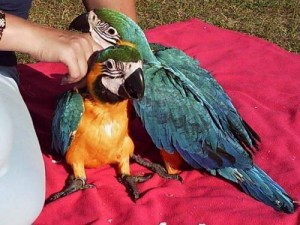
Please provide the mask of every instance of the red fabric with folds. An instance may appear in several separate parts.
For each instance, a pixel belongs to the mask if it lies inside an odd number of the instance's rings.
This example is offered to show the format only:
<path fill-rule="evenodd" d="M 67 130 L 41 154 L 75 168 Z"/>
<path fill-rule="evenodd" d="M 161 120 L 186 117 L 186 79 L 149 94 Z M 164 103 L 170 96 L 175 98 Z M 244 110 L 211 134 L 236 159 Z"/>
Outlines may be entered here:
<path fill-rule="evenodd" d="M 150 41 L 180 48 L 189 55 L 201 61 L 202 67 L 212 72 L 215 77 L 228 93 L 238 110 L 246 121 L 255 129 L 262 139 L 261 150 L 255 156 L 254 161 L 268 173 L 275 180 L 285 188 L 288 193 L 300 201 L 300 135 L 300 56 L 286 51 L 266 41 L 239 33 L 218 28 L 195 19 L 185 22 L 181 22 L 150 29 L 146 33 Z M 78 192 L 45 206 L 34 224 L 79 224 L 149 224 L 157 225 L 165 221 L 168 225 L 183 224 L 195 225 L 202 224 L 275 224 L 279 225 L 300 224 L 300 208 L 292 216 L 280 213 L 246 195 L 233 185 L 215 177 L 210 176 L 195 170 L 186 171 L 181 174 L 184 180 L 183 185 L 176 181 L 166 181 L 156 175 L 149 181 L 138 186 L 143 197 L 135 203 L 130 200 L 124 187 L 117 181 L 114 169 L 109 166 L 101 168 L 87 170 L 88 182 L 95 184 L 96 188 Z M 47 181 L 46 196 L 61 189 L 68 174 L 64 163 L 54 164 L 48 154 L 51 144 L 51 134 L 50 129 L 51 119 L 57 97 L 71 86 L 59 86 L 61 76 L 68 71 L 62 64 L 46 63 L 19 65 L 21 76 L 21 92 L 30 110 L 44 154 Z M 138 120 L 134 120 L 131 125 L 136 146 L 136 152 L 152 160 L 160 161 L 159 153 L 152 144 Z M 131 167 L 133 175 L 149 171 L 145 168 L 133 163 Z"/>

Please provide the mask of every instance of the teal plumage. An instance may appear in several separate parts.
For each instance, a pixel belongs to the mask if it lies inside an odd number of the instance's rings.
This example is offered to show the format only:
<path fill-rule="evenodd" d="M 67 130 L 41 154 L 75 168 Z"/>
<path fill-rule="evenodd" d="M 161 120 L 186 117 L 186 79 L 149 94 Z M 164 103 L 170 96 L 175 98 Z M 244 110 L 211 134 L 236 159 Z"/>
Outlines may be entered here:
<path fill-rule="evenodd" d="M 240 116 L 233 105 L 230 99 L 223 89 L 212 76 L 209 72 L 200 67 L 199 62 L 188 56 L 180 50 L 173 48 L 169 48 L 156 44 L 150 44 L 152 50 L 153 50 L 156 57 L 160 62 L 173 68 L 174 72 L 180 73 L 187 78 L 196 86 L 195 90 L 199 93 L 200 98 L 206 101 L 210 105 L 216 116 L 211 115 L 214 119 L 218 126 L 230 128 L 230 132 L 226 135 L 233 135 L 242 144 L 248 147 L 250 151 L 257 148 L 257 144 L 260 140 L 259 137 Z M 224 129 L 224 131 L 228 131 L 228 129 Z"/>
<path fill-rule="evenodd" d="M 170 153 L 177 152 L 191 166 L 198 169 L 205 169 L 213 175 L 219 175 L 224 178 L 240 185 L 245 192 L 260 201 L 280 211 L 290 213 L 294 212 L 294 203 L 290 196 L 263 171 L 253 164 L 251 153 L 257 149 L 260 138 L 254 131 L 241 117 L 233 105 L 229 97 L 209 72 L 201 68 L 198 62 L 176 48 L 168 48 L 158 44 L 149 44 L 143 32 L 137 24 L 125 15 L 106 9 L 99 9 L 88 13 L 89 22 L 86 30 L 90 31 L 94 39 L 100 43 L 104 41 L 109 45 L 122 44 L 123 40 L 135 43 L 142 56 L 144 63 L 145 91 L 143 100 L 134 100 L 134 107 L 154 143 L 157 147 Z M 108 39 L 107 32 L 111 28 L 116 30 Z M 76 18 L 71 26 L 76 29 Z"/>
<path fill-rule="evenodd" d="M 76 131 L 82 115 L 84 111 L 83 100 L 81 94 L 76 91 L 71 90 L 67 92 L 62 95 L 58 102 L 52 121 L 52 149 L 59 155 L 64 156 L 69 146 L 72 136 Z"/>
<path fill-rule="evenodd" d="M 156 146 L 171 153 L 177 151 L 189 165 L 198 169 L 205 169 L 214 175 L 219 175 L 240 185 L 246 193 L 278 210 L 290 213 L 294 211 L 293 201 L 283 189 L 277 184 L 262 170 L 253 164 L 249 151 L 255 151 L 260 138 L 240 116 L 232 104 L 230 99 L 217 82 L 207 71 L 199 67 L 198 62 L 189 57 L 179 50 L 174 48 L 159 47 L 155 45 L 153 49 L 154 54 L 161 64 L 161 68 L 145 64 L 144 69 L 146 88 L 144 98 L 139 101 L 134 101 L 134 106 L 146 129 Z"/>

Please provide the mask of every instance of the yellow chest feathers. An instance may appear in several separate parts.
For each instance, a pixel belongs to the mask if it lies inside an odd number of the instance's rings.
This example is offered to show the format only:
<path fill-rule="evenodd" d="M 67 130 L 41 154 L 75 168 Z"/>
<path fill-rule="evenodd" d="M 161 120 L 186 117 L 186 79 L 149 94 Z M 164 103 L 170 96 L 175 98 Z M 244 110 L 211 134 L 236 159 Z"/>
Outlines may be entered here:
<path fill-rule="evenodd" d="M 101 136 L 104 138 L 113 139 L 122 139 L 126 135 L 128 130 L 127 101 L 122 101 L 124 102 L 114 104 L 114 105 L 91 102 L 90 100 L 85 100 L 85 111 L 80 123 L 79 128 L 77 132 L 84 132 L 93 133 L 95 138 Z"/>
<path fill-rule="evenodd" d="M 79 126 L 74 136 L 67 154 L 69 159 L 68 161 L 76 161 L 82 159 L 87 166 L 95 167 L 96 166 L 101 166 L 101 164 L 114 163 L 124 156 L 132 155 L 134 146 L 128 134 L 128 125 L 127 106 L 128 102 L 126 101 L 113 105 L 96 103 L 86 99 L 84 104 L 85 110 L 80 122 Z"/>

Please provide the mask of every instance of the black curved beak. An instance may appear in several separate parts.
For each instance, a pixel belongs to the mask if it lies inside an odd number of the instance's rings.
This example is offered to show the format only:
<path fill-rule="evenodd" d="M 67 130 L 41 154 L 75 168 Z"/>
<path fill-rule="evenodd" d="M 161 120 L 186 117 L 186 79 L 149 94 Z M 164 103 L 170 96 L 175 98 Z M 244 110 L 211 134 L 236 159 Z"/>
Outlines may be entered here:
<path fill-rule="evenodd" d="M 141 99 L 144 95 L 145 88 L 143 72 L 141 68 L 139 68 L 133 72 L 125 81 L 123 85 L 121 86 L 120 87 L 118 91 L 118 95 L 126 99 L 130 98 L 135 99 Z"/>
<path fill-rule="evenodd" d="M 89 13 L 88 12 L 83 14 L 82 14 L 78 16 L 73 20 L 69 26 L 69 30 L 73 29 L 79 31 L 84 32 L 82 33 L 86 33 L 90 32 L 90 26 L 88 20 Z"/>

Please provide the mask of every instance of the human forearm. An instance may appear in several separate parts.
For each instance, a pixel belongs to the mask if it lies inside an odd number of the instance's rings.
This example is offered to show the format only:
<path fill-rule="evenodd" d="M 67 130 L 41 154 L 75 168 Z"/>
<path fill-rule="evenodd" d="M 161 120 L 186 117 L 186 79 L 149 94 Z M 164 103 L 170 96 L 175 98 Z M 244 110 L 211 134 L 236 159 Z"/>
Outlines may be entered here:
<path fill-rule="evenodd" d="M 3 31 L 2 36 L 0 43 L 0 50 L 7 51 L 17 51 L 25 53 L 30 53 L 34 48 L 36 46 L 31 43 L 35 43 L 33 32 L 34 30 L 38 29 L 37 25 L 34 24 L 27 21 L 23 19 L 6 13 L 6 27 Z"/>
<path fill-rule="evenodd" d="M 3 32 L 2 38 L 0 41 L 0 50 L 11 51 L 16 51 L 26 53 L 28 53 L 35 58 L 42 61 L 53 62 L 61 62 L 67 65 L 70 75 L 68 78 L 67 82 L 75 82 L 81 79 L 87 73 L 87 62 L 90 56 L 95 50 L 99 50 L 101 47 L 95 43 L 89 35 L 76 32 L 55 29 L 36 24 L 30 22 L 14 16 L 6 14 L 6 27 Z"/>
<path fill-rule="evenodd" d="M 135 0 L 83 0 L 85 7 L 88 11 L 96 8 L 103 7 L 113 9 L 123 13 L 127 15 L 133 19 L 133 20 L 137 21 L 137 18 L 135 4 Z"/>

